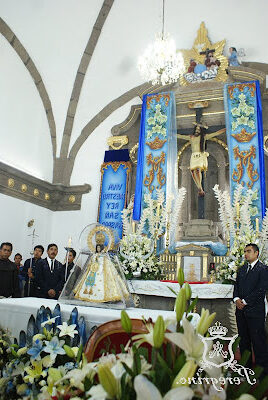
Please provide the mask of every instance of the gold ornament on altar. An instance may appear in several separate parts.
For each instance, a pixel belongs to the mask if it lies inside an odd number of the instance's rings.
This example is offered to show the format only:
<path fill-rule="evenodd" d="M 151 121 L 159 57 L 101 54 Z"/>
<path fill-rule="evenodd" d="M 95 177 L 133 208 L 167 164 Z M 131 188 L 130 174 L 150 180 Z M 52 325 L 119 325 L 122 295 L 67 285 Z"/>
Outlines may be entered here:
<path fill-rule="evenodd" d="M 107 139 L 107 143 L 112 149 L 117 150 L 121 149 L 123 146 L 128 144 L 128 139 L 127 135 L 124 135 L 120 136 L 112 136 L 108 138 Z"/>
<path fill-rule="evenodd" d="M 197 36 L 191 49 L 178 50 L 183 56 L 186 73 L 180 76 L 180 84 L 184 86 L 197 82 L 203 82 L 212 80 L 219 81 L 226 81 L 228 77 L 226 70 L 228 67 L 228 59 L 223 55 L 223 51 L 225 44 L 225 39 L 212 44 L 208 38 L 208 33 L 204 23 L 202 22 L 198 31 Z"/>

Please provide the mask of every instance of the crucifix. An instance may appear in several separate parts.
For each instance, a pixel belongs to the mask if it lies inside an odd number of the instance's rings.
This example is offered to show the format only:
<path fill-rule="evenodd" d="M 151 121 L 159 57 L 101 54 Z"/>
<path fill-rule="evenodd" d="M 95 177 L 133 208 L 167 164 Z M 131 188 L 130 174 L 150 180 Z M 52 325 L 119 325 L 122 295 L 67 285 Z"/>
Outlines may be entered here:
<path fill-rule="evenodd" d="M 189 135 L 184 135 L 178 134 L 177 137 L 184 140 L 188 140 L 190 142 L 192 153 L 190 161 L 190 169 L 192 177 L 198 189 L 198 219 L 205 219 L 205 203 L 204 180 L 206 172 L 208 168 L 208 161 L 207 159 L 209 155 L 206 151 L 206 140 L 210 139 L 221 134 L 221 133 L 225 132 L 225 128 L 212 133 L 204 133 L 209 127 L 202 123 L 202 118 L 203 108 L 208 106 L 208 101 L 196 101 L 188 104 L 189 108 L 194 109 L 196 114 L 196 120 L 194 123 L 195 126 L 193 134 Z"/>
<path fill-rule="evenodd" d="M 209 53 L 214 53 L 215 51 L 215 49 L 212 49 L 206 48 L 206 50 L 200 52 L 199 54 L 202 55 L 206 55 L 206 59 L 207 58 Z"/>

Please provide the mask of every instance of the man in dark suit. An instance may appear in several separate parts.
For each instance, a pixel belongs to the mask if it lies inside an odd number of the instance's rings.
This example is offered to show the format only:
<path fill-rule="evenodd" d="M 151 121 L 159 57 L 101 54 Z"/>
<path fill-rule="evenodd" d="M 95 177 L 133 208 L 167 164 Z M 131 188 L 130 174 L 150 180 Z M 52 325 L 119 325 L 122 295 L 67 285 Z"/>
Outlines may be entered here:
<path fill-rule="evenodd" d="M 53 243 L 48 245 L 47 252 L 48 257 L 44 259 L 37 265 L 36 270 L 35 278 L 37 290 L 37 296 L 52 299 L 58 299 L 59 295 L 59 292 L 61 292 L 64 284 L 63 270 L 63 266 L 60 262 L 55 259 L 58 253 L 58 248 L 56 244 Z"/>
<path fill-rule="evenodd" d="M 27 259 L 24 264 L 23 271 L 24 276 L 26 281 L 24 289 L 24 296 L 27 297 L 35 297 L 36 295 L 35 271 L 38 264 L 43 261 L 41 257 L 44 251 L 44 247 L 41 245 L 37 245 L 34 247 L 33 258 Z"/>
<path fill-rule="evenodd" d="M 19 297 L 21 296 L 19 287 L 18 270 L 15 264 L 8 259 L 11 255 L 13 248 L 12 244 L 8 242 L 1 243 L 0 250 L 0 297 Z"/>
<path fill-rule="evenodd" d="M 265 323 L 265 295 L 268 288 L 268 267 L 262 264 L 258 259 L 259 253 L 258 245 L 250 243 L 244 249 L 245 258 L 247 262 L 239 269 L 234 287 L 233 299 L 236 305 L 236 318 L 239 336 L 241 340 L 239 345 L 241 356 L 245 350 L 251 351 L 251 345 L 255 355 L 256 364 L 264 368 L 263 377 L 268 373 L 268 352 L 266 340 Z M 247 365 L 251 367 L 252 361 Z"/>
<path fill-rule="evenodd" d="M 68 259 L 67 272 L 66 269 L 66 259 L 65 262 L 63 265 L 64 269 L 64 277 L 66 274 L 66 278 L 65 282 L 67 281 L 70 274 L 74 266 L 74 260 L 76 256 L 76 251 L 74 249 L 70 249 L 68 253 Z"/>

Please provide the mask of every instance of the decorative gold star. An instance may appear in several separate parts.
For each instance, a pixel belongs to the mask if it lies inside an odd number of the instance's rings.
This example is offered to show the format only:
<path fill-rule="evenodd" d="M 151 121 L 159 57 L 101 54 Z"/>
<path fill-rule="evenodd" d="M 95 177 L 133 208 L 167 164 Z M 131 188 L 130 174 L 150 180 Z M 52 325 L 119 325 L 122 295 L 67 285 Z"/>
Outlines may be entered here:
<path fill-rule="evenodd" d="M 211 49 L 216 50 L 212 53 L 216 59 L 220 61 L 220 66 L 219 66 L 217 75 L 213 80 L 220 81 L 226 81 L 228 77 L 226 73 L 226 69 L 228 68 L 228 59 L 223 54 L 223 50 L 226 42 L 225 39 L 215 43 L 211 43 L 208 37 L 208 33 L 206 28 L 204 22 L 202 22 L 199 29 L 195 40 L 192 49 L 188 50 L 189 49 L 177 50 L 183 54 L 185 69 L 186 73 L 190 64 L 190 60 L 193 59 L 198 64 L 204 64 L 206 56 L 199 53 L 207 49 Z M 180 85 L 187 85 L 192 84 L 186 80 L 182 74 L 180 80 Z"/>

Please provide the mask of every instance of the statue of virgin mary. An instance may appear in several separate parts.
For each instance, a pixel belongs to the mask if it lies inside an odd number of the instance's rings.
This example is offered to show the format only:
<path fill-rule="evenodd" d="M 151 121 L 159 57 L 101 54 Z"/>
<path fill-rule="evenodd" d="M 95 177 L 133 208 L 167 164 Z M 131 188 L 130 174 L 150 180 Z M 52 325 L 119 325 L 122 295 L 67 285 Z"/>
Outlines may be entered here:
<path fill-rule="evenodd" d="M 74 298 L 81 301 L 96 303 L 102 303 L 123 301 L 129 299 L 129 294 L 126 283 L 119 273 L 114 263 L 108 253 L 108 248 L 111 246 L 105 245 L 106 238 L 104 232 L 109 236 L 109 232 L 108 228 L 98 224 L 89 234 L 87 240 L 89 249 L 94 250 L 80 278 L 77 282 L 73 290 Z M 93 248 L 92 240 L 95 237 L 96 248 Z"/>

